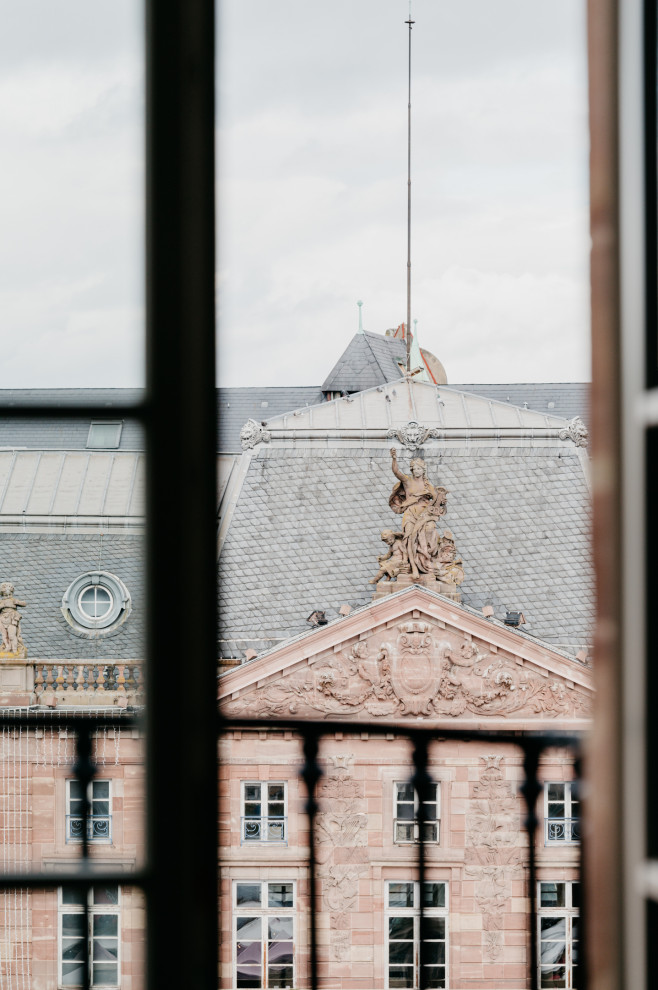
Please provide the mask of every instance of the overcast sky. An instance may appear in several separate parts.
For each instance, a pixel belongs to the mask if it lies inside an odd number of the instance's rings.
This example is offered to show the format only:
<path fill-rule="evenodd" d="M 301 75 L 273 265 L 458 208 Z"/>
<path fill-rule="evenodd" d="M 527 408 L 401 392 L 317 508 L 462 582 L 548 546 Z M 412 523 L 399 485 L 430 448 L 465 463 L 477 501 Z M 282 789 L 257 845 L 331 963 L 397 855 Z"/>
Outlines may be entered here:
<path fill-rule="evenodd" d="M 219 264 L 220 385 L 320 384 L 358 326 L 356 299 L 362 299 L 365 329 L 380 332 L 403 321 L 406 310 L 406 0 L 223 0 L 220 11 L 218 160 L 220 221 Z M 413 306 L 421 343 L 443 360 L 450 382 L 583 380 L 589 377 L 587 109 L 584 0 L 413 0 Z M 4 339 L 1 386 L 124 386 L 142 383 L 142 12 L 130 0 L 23 0 L 21 4 L 0 1 L 0 152 L 2 156 L 0 306 Z"/>

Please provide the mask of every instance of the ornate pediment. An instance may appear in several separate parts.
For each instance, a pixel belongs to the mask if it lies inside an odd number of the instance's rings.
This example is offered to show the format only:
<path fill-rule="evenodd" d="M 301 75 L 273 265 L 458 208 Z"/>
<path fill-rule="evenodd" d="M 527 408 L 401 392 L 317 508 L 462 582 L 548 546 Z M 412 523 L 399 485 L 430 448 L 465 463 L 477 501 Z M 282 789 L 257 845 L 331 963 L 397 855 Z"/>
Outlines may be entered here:
<path fill-rule="evenodd" d="M 257 679 L 259 660 L 253 661 L 255 684 L 229 694 L 227 683 L 221 707 L 228 716 L 359 718 L 444 721 L 461 717 L 480 720 L 503 719 L 586 720 L 591 714 L 591 691 L 581 673 L 580 684 L 568 677 L 571 661 L 554 653 L 553 671 L 479 635 L 415 609 L 397 620 L 371 629 L 358 637 L 295 663 L 262 679 Z M 513 645 L 514 633 L 501 633 Z M 487 620 L 475 620 L 485 629 Z"/>

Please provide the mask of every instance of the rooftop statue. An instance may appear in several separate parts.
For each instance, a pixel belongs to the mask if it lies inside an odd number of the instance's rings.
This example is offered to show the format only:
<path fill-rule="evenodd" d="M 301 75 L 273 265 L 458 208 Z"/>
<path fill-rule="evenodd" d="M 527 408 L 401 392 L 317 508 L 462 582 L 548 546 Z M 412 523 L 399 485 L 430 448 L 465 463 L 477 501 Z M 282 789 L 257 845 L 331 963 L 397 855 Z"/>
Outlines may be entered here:
<path fill-rule="evenodd" d="M 464 576 L 462 562 L 457 554 L 452 534 L 448 529 L 441 536 L 436 523 L 446 512 L 448 490 L 443 487 L 436 487 L 429 481 L 424 460 L 420 458 L 411 459 L 408 476 L 399 469 L 395 447 L 391 448 L 392 470 L 397 480 L 389 500 L 390 507 L 397 514 L 402 516 L 401 527 L 403 532 L 384 530 L 381 535 L 382 539 L 389 547 L 388 552 L 378 558 L 380 567 L 377 574 L 370 583 L 375 584 L 387 576 L 391 581 L 401 574 L 410 574 L 413 580 L 418 580 L 423 574 L 444 584 L 456 586 L 462 583 Z"/>
<path fill-rule="evenodd" d="M 14 586 L 9 582 L 2 582 L 0 586 L 0 632 L 2 639 L 2 644 L 0 648 L 0 656 L 6 657 L 8 656 L 26 658 L 27 652 L 22 639 L 20 628 L 21 616 L 18 611 L 18 607 L 25 607 L 27 603 L 14 597 Z"/>

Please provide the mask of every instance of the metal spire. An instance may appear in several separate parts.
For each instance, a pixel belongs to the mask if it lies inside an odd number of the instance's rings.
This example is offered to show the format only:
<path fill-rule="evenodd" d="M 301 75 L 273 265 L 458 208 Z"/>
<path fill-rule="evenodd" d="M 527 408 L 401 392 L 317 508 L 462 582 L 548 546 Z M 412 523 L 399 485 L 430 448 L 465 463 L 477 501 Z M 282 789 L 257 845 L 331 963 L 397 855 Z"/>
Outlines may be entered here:
<path fill-rule="evenodd" d="M 362 334 L 364 333 L 362 321 L 362 311 L 363 301 L 359 300 L 357 304 L 359 311 L 359 317 L 358 330 L 357 332 Z"/>
<path fill-rule="evenodd" d="M 416 22 L 411 19 L 411 0 L 409 0 L 409 19 L 404 23 L 408 24 L 408 156 L 408 192 L 407 215 L 407 306 L 406 329 L 406 367 L 408 375 L 411 370 L 411 259 L 411 37 L 412 25 Z"/>

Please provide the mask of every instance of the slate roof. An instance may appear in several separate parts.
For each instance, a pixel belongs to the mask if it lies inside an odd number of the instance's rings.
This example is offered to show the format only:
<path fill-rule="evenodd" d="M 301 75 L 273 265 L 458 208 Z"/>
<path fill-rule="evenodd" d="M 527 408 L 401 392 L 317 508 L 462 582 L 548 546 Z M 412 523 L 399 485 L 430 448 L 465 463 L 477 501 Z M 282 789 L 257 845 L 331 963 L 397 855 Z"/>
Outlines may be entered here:
<path fill-rule="evenodd" d="M 568 383 L 461 384 L 449 383 L 461 391 L 469 392 L 509 404 L 555 415 L 570 420 L 577 416 L 589 424 L 589 401 L 590 385 L 586 383 Z"/>
<path fill-rule="evenodd" d="M 123 659 L 143 657 L 145 652 L 143 626 L 143 541 L 140 537 L 119 535 L 25 534 L 3 534 L 0 540 L 3 580 L 11 580 L 16 590 L 16 596 L 28 603 L 22 610 L 22 634 L 30 658 L 67 659 Z M 113 636 L 95 640 L 88 640 L 75 635 L 64 619 L 61 610 L 62 596 L 72 581 L 83 573 L 100 568 L 114 574 L 123 581 L 131 595 L 132 613 Z"/>
<path fill-rule="evenodd" d="M 260 651 L 307 629 L 306 619 L 316 607 L 333 617 L 343 603 L 358 607 L 370 600 L 377 555 L 384 550 L 378 534 L 400 522 L 387 505 L 393 482 L 388 451 L 379 447 L 318 447 L 314 448 L 261 448 L 249 467 L 220 558 L 220 653 L 239 657 L 248 647 Z M 526 631 L 552 644 L 572 647 L 573 654 L 589 641 L 593 603 L 589 557 L 588 491 L 580 458 L 575 448 L 474 445 L 426 449 L 429 476 L 450 489 L 446 524 L 453 532 L 467 572 L 462 590 L 464 603 L 478 609 L 487 602 L 493 604 L 497 618 L 503 618 L 506 608 L 523 610 L 527 621 Z"/>
<path fill-rule="evenodd" d="M 219 418 L 217 452 L 241 452 L 239 432 L 249 417 L 261 421 L 323 401 L 323 391 L 357 391 L 400 379 L 400 370 L 395 358 L 404 361 L 404 342 L 372 333 L 356 334 L 345 355 L 358 339 L 353 356 L 357 366 L 353 378 L 340 385 L 329 385 L 333 372 L 322 386 L 252 388 L 246 387 L 217 389 Z M 0 389 L 0 404 L 24 403 L 29 404 L 44 403 L 52 406 L 98 404 L 107 407 L 108 419 L 122 419 L 124 423 L 118 450 L 144 450 L 143 432 L 140 425 L 123 414 L 122 407 L 139 400 L 143 393 L 137 389 L 68 389 L 18 390 Z M 589 418 L 588 402 L 589 386 L 585 383 L 463 384 L 450 383 L 456 388 L 522 407 L 527 403 L 528 408 L 570 419 L 577 415 L 587 422 Z M 90 422 L 88 416 L 76 421 L 57 417 L 56 413 L 43 422 L 29 418 L 14 420 L 0 418 L 0 448 L 80 450 L 86 448 Z"/>
<path fill-rule="evenodd" d="M 356 392 L 399 379 L 401 374 L 399 362 L 406 364 L 406 343 L 399 339 L 369 332 L 356 333 L 321 387 L 323 391 Z"/>

